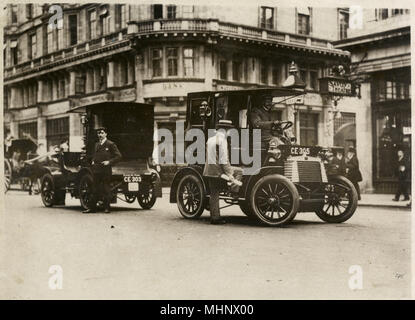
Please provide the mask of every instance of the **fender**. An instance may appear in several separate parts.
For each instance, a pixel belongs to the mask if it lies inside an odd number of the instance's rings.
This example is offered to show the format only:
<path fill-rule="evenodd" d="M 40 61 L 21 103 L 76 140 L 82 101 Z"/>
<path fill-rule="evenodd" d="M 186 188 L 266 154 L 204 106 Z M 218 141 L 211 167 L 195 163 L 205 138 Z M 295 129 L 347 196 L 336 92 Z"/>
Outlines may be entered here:
<path fill-rule="evenodd" d="M 249 190 L 251 190 L 256 182 L 263 177 L 269 175 L 274 174 L 278 174 L 283 175 L 283 167 L 281 166 L 265 166 L 256 171 L 253 175 L 248 176 L 244 176 L 246 177 L 242 187 L 241 193 L 246 200 L 249 195 Z"/>
<path fill-rule="evenodd" d="M 207 187 L 205 181 L 204 181 L 202 172 L 203 172 L 201 167 L 197 166 L 189 166 L 180 169 L 177 171 L 173 179 L 170 190 L 170 203 L 176 203 L 176 196 L 178 184 L 181 178 L 186 175 L 191 175 L 189 174 L 195 175 L 200 178 L 200 179 L 205 190 L 206 191 L 207 191 Z"/>
<path fill-rule="evenodd" d="M 157 177 L 155 181 L 154 182 L 154 186 L 155 196 L 158 197 L 162 197 L 162 193 L 161 180 L 159 173 L 154 169 L 153 168 L 149 168 L 149 172 L 156 175 Z"/>

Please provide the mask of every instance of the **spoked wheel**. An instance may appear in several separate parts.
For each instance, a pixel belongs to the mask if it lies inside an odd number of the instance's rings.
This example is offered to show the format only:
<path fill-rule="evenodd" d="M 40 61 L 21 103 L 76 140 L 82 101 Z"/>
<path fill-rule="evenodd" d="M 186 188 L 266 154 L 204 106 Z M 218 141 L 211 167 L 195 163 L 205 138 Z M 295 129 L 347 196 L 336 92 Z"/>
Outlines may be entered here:
<path fill-rule="evenodd" d="M 125 199 L 126 202 L 131 204 L 132 203 L 136 200 L 136 196 L 134 195 L 128 195 L 126 194 L 124 195 Z"/>
<path fill-rule="evenodd" d="M 250 195 L 250 203 L 253 213 L 260 222 L 270 226 L 281 226 L 293 220 L 299 208 L 299 194 L 294 184 L 289 180 L 283 176 L 276 174 L 268 176 L 266 176 L 260 179 L 254 186 Z"/>
<path fill-rule="evenodd" d="M 97 203 L 93 204 L 93 190 L 94 192 L 93 180 L 92 176 L 90 174 L 86 174 L 81 177 L 79 185 L 79 197 L 81 205 L 84 210 L 91 209 L 93 209 L 93 206 Z"/>
<path fill-rule="evenodd" d="M 9 161 L 5 159 L 4 162 L 4 186 L 5 190 L 4 191 L 5 193 L 9 190 L 11 182 L 12 176 L 12 170 L 11 165 Z"/>
<path fill-rule="evenodd" d="M 176 197 L 177 202 L 179 210 L 183 217 L 188 218 L 196 218 L 200 217 L 204 210 L 205 206 L 205 200 L 206 194 L 204 188 L 200 179 L 194 175 L 184 176 L 179 182 Z"/>
<path fill-rule="evenodd" d="M 50 174 L 46 174 L 42 177 L 41 182 L 41 198 L 44 205 L 44 206 L 49 207 L 53 206 L 53 205 L 55 201 L 55 191 L 53 178 Z"/>
<path fill-rule="evenodd" d="M 329 183 L 325 187 L 325 195 L 324 204 L 321 209 L 317 210 L 316 211 L 317 216 L 325 222 L 334 223 L 341 223 L 351 218 L 357 207 L 357 201 L 358 197 L 356 189 L 348 179 L 342 176 L 336 176 L 329 179 Z"/>
<path fill-rule="evenodd" d="M 156 201 L 156 197 L 154 188 L 153 184 L 148 186 L 144 187 L 142 191 L 140 191 L 137 197 L 137 199 L 140 205 L 143 209 L 151 209 L 154 205 Z"/>

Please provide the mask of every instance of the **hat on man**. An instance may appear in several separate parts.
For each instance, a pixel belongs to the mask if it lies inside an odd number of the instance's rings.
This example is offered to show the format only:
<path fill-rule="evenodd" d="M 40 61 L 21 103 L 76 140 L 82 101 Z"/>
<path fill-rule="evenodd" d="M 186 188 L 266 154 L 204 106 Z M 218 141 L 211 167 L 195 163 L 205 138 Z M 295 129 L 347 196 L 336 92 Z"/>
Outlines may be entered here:
<path fill-rule="evenodd" d="M 224 119 L 220 120 L 219 121 L 216 125 L 216 129 L 227 129 L 234 128 L 234 126 L 231 120 L 222 120 Z"/>
<path fill-rule="evenodd" d="M 107 128 L 105 127 L 99 127 L 95 129 L 97 131 L 95 132 L 104 131 L 105 133 L 109 133 L 107 131 Z"/>
<path fill-rule="evenodd" d="M 348 152 L 351 152 L 356 153 L 356 149 L 354 147 L 350 147 L 348 150 Z"/>

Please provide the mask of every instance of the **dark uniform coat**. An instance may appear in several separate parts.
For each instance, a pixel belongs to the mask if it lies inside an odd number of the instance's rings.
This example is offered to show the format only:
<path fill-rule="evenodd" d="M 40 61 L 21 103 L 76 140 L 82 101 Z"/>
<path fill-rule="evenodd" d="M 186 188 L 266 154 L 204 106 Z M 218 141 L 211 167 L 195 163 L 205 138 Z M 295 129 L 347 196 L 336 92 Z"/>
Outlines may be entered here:
<path fill-rule="evenodd" d="M 271 129 L 274 121 L 272 121 L 270 112 L 269 112 L 265 110 L 261 107 L 262 108 L 254 108 L 251 113 L 251 123 L 254 129 L 261 129 L 261 140 L 262 144 L 266 143 L 267 144 L 272 138 Z"/>
<path fill-rule="evenodd" d="M 94 173 L 100 173 L 111 176 L 112 172 L 111 164 L 112 165 L 121 160 L 121 154 L 117 147 L 115 143 L 107 139 L 101 146 L 100 142 L 96 143 L 95 148 L 95 152 L 92 159 Z M 104 161 L 109 161 L 109 165 L 105 166 L 101 164 Z"/>

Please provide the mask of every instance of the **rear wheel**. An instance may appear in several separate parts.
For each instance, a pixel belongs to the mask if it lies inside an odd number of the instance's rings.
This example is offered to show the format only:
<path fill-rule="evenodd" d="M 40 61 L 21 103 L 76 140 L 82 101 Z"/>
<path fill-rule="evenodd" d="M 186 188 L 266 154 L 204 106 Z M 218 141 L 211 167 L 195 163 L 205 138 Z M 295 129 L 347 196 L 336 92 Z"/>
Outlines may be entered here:
<path fill-rule="evenodd" d="M 177 202 L 179 210 L 183 217 L 191 219 L 192 218 L 197 218 L 201 216 L 204 210 L 205 206 L 206 195 L 201 179 L 194 175 L 188 175 L 181 178 L 179 182 L 176 197 Z"/>
<path fill-rule="evenodd" d="M 55 202 L 55 188 L 53 178 L 49 173 L 43 176 L 41 180 L 41 191 L 40 189 L 41 194 L 41 198 L 44 205 L 44 206 L 49 207 L 53 206 Z"/>
<path fill-rule="evenodd" d="M 271 226 L 281 226 L 293 220 L 299 208 L 299 194 L 294 184 L 289 180 L 283 176 L 276 174 L 262 177 L 254 186 L 250 195 L 250 204 L 252 208 L 252 212 L 261 223 Z"/>
<path fill-rule="evenodd" d="M 137 197 L 138 202 L 142 208 L 147 210 L 152 208 L 154 205 L 156 201 L 156 197 L 154 188 L 153 184 L 145 187 L 142 191 L 139 191 L 139 193 Z"/>
<path fill-rule="evenodd" d="M 84 174 L 81 178 L 79 184 L 79 188 L 78 192 L 81 206 L 85 210 L 89 209 L 93 209 L 93 208 L 96 204 L 93 203 L 93 196 L 94 188 L 93 179 L 91 175 L 89 174 Z"/>
<path fill-rule="evenodd" d="M 357 201 L 358 197 L 357 192 L 351 181 L 342 176 L 336 176 L 329 179 L 329 183 L 325 187 L 325 193 L 324 204 L 321 209 L 317 210 L 316 211 L 317 216 L 324 221 L 330 223 L 341 223 L 346 221 L 352 217 L 357 207 Z"/>
<path fill-rule="evenodd" d="M 5 193 L 9 190 L 11 182 L 12 176 L 12 170 L 11 165 L 9 161 L 5 159 L 4 162 L 4 183 Z"/>

